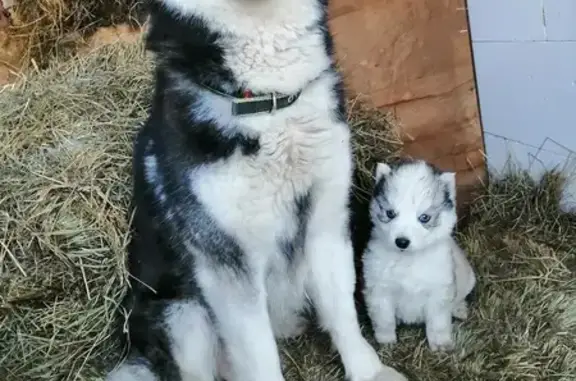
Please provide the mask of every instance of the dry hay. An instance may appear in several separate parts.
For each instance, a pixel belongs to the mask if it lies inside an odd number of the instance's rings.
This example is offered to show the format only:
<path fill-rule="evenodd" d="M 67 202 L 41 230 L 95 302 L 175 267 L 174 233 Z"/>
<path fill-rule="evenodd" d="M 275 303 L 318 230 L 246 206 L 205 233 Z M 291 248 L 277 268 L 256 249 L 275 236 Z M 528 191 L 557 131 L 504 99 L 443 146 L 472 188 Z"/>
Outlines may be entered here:
<path fill-rule="evenodd" d="M 0 28 L 0 84 L 6 83 L 30 68 L 37 69 L 46 67 L 51 59 L 57 58 L 61 59 L 74 53 L 78 48 L 91 43 L 88 39 L 98 28 L 120 25 L 124 28 L 129 28 L 131 33 L 143 20 L 143 0 L 16 0 L 9 10 L 10 20 L 10 26 Z"/>
<path fill-rule="evenodd" d="M 0 380 L 55 380 L 73 379 L 78 371 L 80 381 L 96 375 L 94 366 L 109 350 L 104 343 L 108 334 L 107 326 L 124 284 L 122 257 L 126 240 L 126 208 L 129 191 L 130 143 L 135 126 L 144 116 L 150 82 L 149 69 L 139 49 L 115 49 L 113 53 L 104 52 L 66 64 L 55 65 L 49 70 L 36 75 L 17 88 L 0 94 L 0 163 L 0 261 L 1 265 L 0 298 Z"/>
<path fill-rule="evenodd" d="M 127 238 L 127 208 L 130 186 L 130 147 L 136 124 L 144 118 L 150 94 L 150 64 L 139 45 L 126 47 L 117 45 L 39 73 L 0 97 L 0 204 L 0 379 L 8 381 L 49 380 L 100 380 L 103 363 L 110 367 L 117 359 L 118 347 L 109 338 L 109 324 L 127 281 L 122 259 Z M 458 350 L 452 354 L 435 354 L 428 351 L 421 328 L 401 328 L 399 345 L 391 350 L 380 350 L 384 360 L 407 373 L 412 380 L 433 381 L 463 380 L 470 381 L 574 380 L 576 372 L 576 248 L 576 221 L 557 212 L 557 181 L 535 184 L 520 175 L 491 185 L 486 196 L 474 202 L 470 225 L 459 235 L 479 273 L 478 293 L 469 321 L 457 325 Z M 311 333 L 281 345 L 287 381 L 341 380 L 342 368 L 325 335 Z M 360 154 L 361 178 L 368 185 L 372 162 L 397 155 L 399 145 L 383 116 L 356 109 L 352 117 L 355 133 L 355 150 Z M 368 338 L 371 334 L 368 325 L 364 329 Z"/>

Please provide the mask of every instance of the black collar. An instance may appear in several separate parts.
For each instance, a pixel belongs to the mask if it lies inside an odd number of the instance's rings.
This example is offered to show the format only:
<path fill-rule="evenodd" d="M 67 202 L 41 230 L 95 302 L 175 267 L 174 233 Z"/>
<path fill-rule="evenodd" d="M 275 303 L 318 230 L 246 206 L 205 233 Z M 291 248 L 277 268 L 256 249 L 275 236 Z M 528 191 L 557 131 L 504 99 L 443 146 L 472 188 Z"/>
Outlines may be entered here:
<path fill-rule="evenodd" d="M 232 115 L 236 116 L 255 115 L 253 114 L 267 113 L 271 114 L 275 111 L 289 107 L 297 101 L 303 91 L 302 89 L 294 94 L 288 95 L 272 93 L 254 96 L 250 90 L 246 89 L 232 94 L 228 94 L 210 87 L 200 84 L 200 86 L 211 92 L 229 99 L 232 103 L 231 110 Z M 315 78 L 308 82 L 305 87 L 321 78 L 327 73 L 334 72 L 333 65 L 321 71 Z"/>
<path fill-rule="evenodd" d="M 232 98 L 232 115 L 238 116 L 258 114 L 261 113 L 273 113 L 274 111 L 286 108 L 292 105 L 300 97 L 300 92 L 292 95 L 279 95 L 275 93 L 272 93 L 259 96 L 247 96 L 240 98 Z"/>
<path fill-rule="evenodd" d="M 231 110 L 232 115 L 237 116 L 253 115 L 263 113 L 272 113 L 277 110 L 287 108 L 296 102 L 301 94 L 302 90 L 294 94 L 288 95 L 280 95 L 276 93 L 272 93 L 254 96 L 252 92 L 248 89 L 234 94 L 228 94 L 210 87 L 204 85 L 200 85 L 207 90 L 231 100 L 232 105 Z M 308 85 L 323 77 L 324 74 L 333 70 L 331 67 L 320 72 L 317 77 L 309 81 Z"/>
<path fill-rule="evenodd" d="M 200 85 L 205 89 L 220 96 L 227 98 L 231 101 L 231 113 L 235 116 L 242 116 L 266 113 L 273 113 L 274 111 L 286 108 L 292 105 L 299 97 L 301 92 L 290 95 L 280 95 L 272 93 L 254 96 L 250 90 L 246 90 L 233 94 L 229 94 L 204 85 Z"/>

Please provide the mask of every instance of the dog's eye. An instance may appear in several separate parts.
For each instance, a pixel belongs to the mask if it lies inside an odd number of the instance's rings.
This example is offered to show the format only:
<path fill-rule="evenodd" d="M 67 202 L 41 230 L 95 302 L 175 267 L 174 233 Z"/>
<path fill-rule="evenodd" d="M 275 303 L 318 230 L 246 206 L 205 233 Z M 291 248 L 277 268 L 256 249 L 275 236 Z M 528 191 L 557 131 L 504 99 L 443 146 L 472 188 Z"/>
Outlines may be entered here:
<path fill-rule="evenodd" d="M 418 219 L 419 221 L 424 224 L 430 221 L 431 217 L 431 216 L 427 214 L 423 214 L 418 217 Z"/>
<path fill-rule="evenodd" d="M 396 213 L 392 210 L 386 210 L 386 216 L 390 219 L 392 219 L 396 217 Z"/>

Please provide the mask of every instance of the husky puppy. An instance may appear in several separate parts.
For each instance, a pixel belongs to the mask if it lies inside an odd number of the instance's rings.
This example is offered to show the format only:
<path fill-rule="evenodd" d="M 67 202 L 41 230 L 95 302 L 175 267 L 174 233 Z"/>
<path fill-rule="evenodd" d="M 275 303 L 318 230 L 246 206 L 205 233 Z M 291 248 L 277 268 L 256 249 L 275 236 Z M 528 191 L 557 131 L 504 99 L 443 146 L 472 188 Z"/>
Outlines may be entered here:
<path fill-rule="evenodd" d="M 138 134 L 134 147 L 133 168 L 134 177 L 132 235 L 127 259 L 132 284 L 124 302 L 129 353 L 123 363 L 108 375 L 107 381 L 279 381 L 283 380 L 276 340 L 300 334 L 306 326 L 301 314 L 309 305 L 315 311 L 323 328 L 329 333 L 351 381 L 405 381 L 400 373 L 381 363 L 374 348 L 362 337 L 353 298 L 355 274 L 348 222 L 352 161 L 341 79 L 334 68 L 331 37 L 328 30 L 326 0 L 154 0 L 151 4 L 147 46 L 157 57 L 154 97 L 149 117 Z"/>
<path fill-rule="evenodd" d="M 431 350 L 449 350 L 453 348 L 452 317 L 466 319 L 468 310 L 465 298 L 473 290 L 476 280 L 474 272 L 465 255 L 453 238 L 452 233 L 457 221 L 455 206 L 456 199 L 455 173 L 447 172 L 443 173 L 424 161 L 406 161 L 394 167 L 381 163 L 377 164 L 375 174 L 376 182 L 370 207 L 370 213 L 373 226 L 370 240 L 362 258 L 365 281 L 364 296 L 377 341 L 382 345 L 391 344 L 397 342 L 396 327 L 397 320 L 408 324 L 425 323 L 427 339 Z"/>

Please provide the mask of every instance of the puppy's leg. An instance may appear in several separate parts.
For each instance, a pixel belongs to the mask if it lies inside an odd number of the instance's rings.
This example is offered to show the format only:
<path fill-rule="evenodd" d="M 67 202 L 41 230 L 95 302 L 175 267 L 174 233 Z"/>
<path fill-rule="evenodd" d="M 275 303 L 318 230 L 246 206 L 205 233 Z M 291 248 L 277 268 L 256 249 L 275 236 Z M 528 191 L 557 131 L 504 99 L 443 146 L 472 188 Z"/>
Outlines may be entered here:
<path fill-rule="evenodd" d="M 448 301 L 448 298 L 444 297 L 445 298 L 431 298 L 427 304 L 426 309 L 426 336 L 431 350 L 436 351 L 448 351 L 454 349 L 454 344 L 452 334 L 452 310 L 451 305 Z"/>
<path fill-rule="evenodd" d="M 474 271 L 463 250 L 462 250 L 453 242 L 452 255 L 454 266 L 454 279 L 456 291 L 452 311 L 452 315 L 458 319 L 462 320 L 466 320 L 469 314 L 468 307 L 466 300 L 467 295 L 473 290 L 476 284 L 476 277 Z"/>
<path fill-rule="evenodd" d="M 469 314 L 467 302 L 466 303 L 465 299 L 454 304 L 453 308 L 452 309 L 452 315 L 456 318 L 460 320 L 465 320 L 467 319 Z"/>
<path fill-rule="evenodd" d="M 207 302 L 213 313 L 219 334 L 223 344 L 230 373 L 234 381 L 283 381 L 278 351 L 271 326 L 266 303 L 266 293 L 262 271 L 248 271 L 234 270 L 227 268 L 220 268 L 216 269 L 212 266 L 203 266 L 198 273 L 198 280 Z"/>
<path fill-rule="evenodd" d="M 475 273 L 463 250 L 461 249 L 454 243 L 452 249 L 452 255 L 454 266 L 454 270 L 453 270 L 456 289 L 456 294 L 455 298 L 456 302 L 463 301 L 466 297 L 474 288 L 476 284 L 476 278 Z"/>
<path fill-rule="evenodd" d="M 335 187 L 327 187 L 317 194 L 313 205 L 309 222 L 306 249 L 306 254 L 310 269 L 309 292 L 321 323 L 330 335 L 342 359 L 347 376 L 352 381 L 405 381 L 405 377 L 393 369 L 382 364 L 375 350 L 364 338 L 361 333 L 354 302 L 355 274 L 352 248 L 348 232 L 347 191 L 337 192 L 341 184 Z"/>
<path fill-rule="evenodd" d="M 175 361 L 178 365 L 184 381 L 213 381 L 216 373 L 216 361 L 218 353 L 218 340 L 212 323 L 205 307 L 194 301 L 174 303 L 167 310 L 165 314 L 165 323 L 172 342 L 172 353 Z"/>
<path fill-rule="evenodd" d="M 372 290 L 365 293 L 368 314 L 372 323 L 376 341 L 382 345 L 388 345 L 395 344 L 397 341 L 395 312 L 394 301 L 391 295 L 381 290 Z"/>

